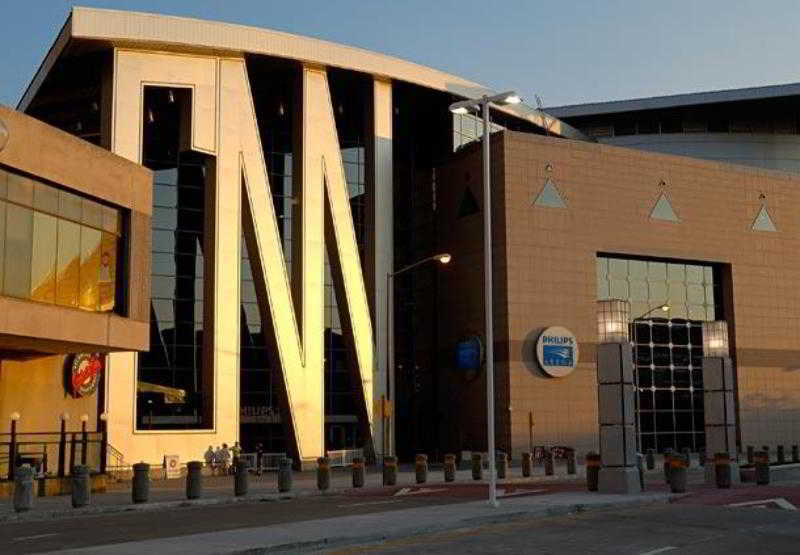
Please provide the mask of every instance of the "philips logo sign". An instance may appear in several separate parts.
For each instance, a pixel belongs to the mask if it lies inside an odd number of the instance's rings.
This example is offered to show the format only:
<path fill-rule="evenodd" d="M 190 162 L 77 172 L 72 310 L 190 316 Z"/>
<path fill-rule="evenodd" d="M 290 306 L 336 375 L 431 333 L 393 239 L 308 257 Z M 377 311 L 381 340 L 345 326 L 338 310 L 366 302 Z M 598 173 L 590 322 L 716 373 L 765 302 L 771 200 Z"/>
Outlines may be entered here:
<path fill-rule="evenodd" d="M 573 371 L 577 363 L 578 353 L 578 346 L 575 336 L 567 329 L 560 327 L 551 327 L 542 332 L 537 342 L 537 359 L 543 371 L 553 377 L 564 377 Z"/>

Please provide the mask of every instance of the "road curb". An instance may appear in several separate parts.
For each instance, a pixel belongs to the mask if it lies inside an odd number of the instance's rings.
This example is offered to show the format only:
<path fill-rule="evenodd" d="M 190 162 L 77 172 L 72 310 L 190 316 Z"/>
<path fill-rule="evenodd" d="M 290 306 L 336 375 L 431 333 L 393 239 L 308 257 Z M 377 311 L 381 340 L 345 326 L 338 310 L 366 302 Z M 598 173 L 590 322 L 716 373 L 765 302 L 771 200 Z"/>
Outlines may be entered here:
<path fill-rule="evenodd" d="M 526 518 L 547 518 L 594 511 L 639 507 L 650 505 L 671 503 L 674 499 L 683 495 L 666 495 L 662 498 L 636 499 L 623 499 L 619 501 L 593 504 L 577 504 L 548 507 L 544 506 L 527 509 L 516 510 L 500 514 L 489 514 L 476 517 L 470 517 L 447 523 L 434 523 L 423 526 L 416 525 L 386 533 L 375 533 L 349 536 L 345 535 L 328 537 L 322 539 L 292 542 L 248 548 L 239 550 L 235 549 L 224 552 L 230 555 L 254 555 L 266 553 L 346 547 L 346 546 L 372 544 L 426 534 L 473 529 L 478 526 L 507 523 Z"/>

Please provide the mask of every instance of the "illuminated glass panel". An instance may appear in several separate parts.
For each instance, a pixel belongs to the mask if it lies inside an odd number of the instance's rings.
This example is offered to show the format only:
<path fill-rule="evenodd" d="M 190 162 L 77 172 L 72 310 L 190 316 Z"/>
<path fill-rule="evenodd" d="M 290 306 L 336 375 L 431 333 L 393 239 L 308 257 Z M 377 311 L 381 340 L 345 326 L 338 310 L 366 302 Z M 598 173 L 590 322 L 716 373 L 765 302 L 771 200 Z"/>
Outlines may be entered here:
<path fill-rule="evenodd" d="M 56 281 L 57 228 L 58 221 L 55 217 L 39 212 L 34 212 L 34 222 L 31 269 L 31 284 L 30 299 L 42 302 L 55 303 Z"/>
<path fill-rule="evenodd" d="M 97 310 L 99 297 L 98 282 L 98 276 L 100 264 L 102 231 L 82 225 L 81 232 L 81 249 L 79 279 L 79 307 L 86 310 Z"/>
<path fill-rule="evenodd" d="M 80 236 L 81 226 L 73 222 L 59 219 L 58 226 L 57 269 L 56 284 L 56 304 L 63 306 L 78 307 L 80 256 Z"/>

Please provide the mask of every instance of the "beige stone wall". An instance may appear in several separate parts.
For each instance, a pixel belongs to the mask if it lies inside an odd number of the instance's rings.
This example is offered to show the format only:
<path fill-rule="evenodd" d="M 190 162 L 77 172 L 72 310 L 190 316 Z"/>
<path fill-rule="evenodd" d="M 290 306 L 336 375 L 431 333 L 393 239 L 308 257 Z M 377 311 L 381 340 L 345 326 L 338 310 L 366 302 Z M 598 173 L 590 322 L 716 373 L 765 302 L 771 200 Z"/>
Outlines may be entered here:
<path fill-rule="evenodd" d="M 730 264 L 733 306 L 727 307 L 737 370 L 742 445 L 800 443 L 800 332 L 800 261 L 795 255 L 800 245 L 800 178 L 792 175 L 601 145 L 508 132 L 495 137 L 494 151 L 503 143 L 504 168 L 495 168 L 495 225 L 494 248 L 505 256 L 495 259 L 495 333 L 498 341 L 507 333 L 506 351 L 497 345 L 498 448 L 509 442 L 515 454 L 528 448 L 528 414 L 534 414 L 534 444 L 573 445 L 581 452 L 597 448 L 597 404 L 595 366 L 596 318 L 596 257 L 599 252 Z M 453 350 L 458 333 L 469 328 L 482 330 L 480 215 L 459 219 L 454 214 L 469 173 L 475 195 L 480 196 L 479 150 L 473 149 L 440 171 L 441 217 L 451 231 L 445 235 L 454 256 L 452 278 L 445 283 L 442 305 L 442 350 Z M 535 363 L 534 344 L 540 330 L 551 325 L 562 325 L 576 333 L 581 349 L 578 369 L 565 379 L 546 378 Z M 483 375 L 471 383 L 447 369 L 452 375 L 455 417 L 451 428 L 462 435 L 483 435 L 485 398 Z M 549 176 L 566 200 L 566 210 L 532 205 Z M 666 193 L 681 222 L 654 221 L 648 216 L 662 191 Z M 764 201 L 779 232 L 773 233 L 750 230 Z M 499 386 L 507 378 L 506 390 Z M 510 414 L 510 425 L 502 422 Z"/>
<path fill-rule="evenodd" d="M 685 158 L 653 154 L 613 147 L 509 133 L 505 134 L 508 283 L 513 444 L 520 449 L 527 439 L 527 410 L 533 410 L 537 437 L 547 443 L 567 443 L 583 451 L 596 445 L 597 408 L 594 363 L 596 279 L 595 258 L 598 252 L 617 253 L 731 264 L 733 313 L 727 316 L 736 348 L 743 444 L 797 443 L 800 376 L 800 340 L 798 334 L 800 263 L 793 255 L 800 246 L 800 222 L 793 207 L 800 206 L 800 180 L 795 176 Z M 547 379 L 531 364 L 532 350 L 519 342 L 533 331 L 554 324 L 564 325 L 576 333 L 582 348 L 579 369 L 564 380 Z M 566 199 L 567 210 L 531 205 L 548 174 Z M 651 220 L 649 215 L 661 191 L 666 193 L 681 222 Z M 779 232 L 756 232 L 750 228 L 764 201 Z"/>

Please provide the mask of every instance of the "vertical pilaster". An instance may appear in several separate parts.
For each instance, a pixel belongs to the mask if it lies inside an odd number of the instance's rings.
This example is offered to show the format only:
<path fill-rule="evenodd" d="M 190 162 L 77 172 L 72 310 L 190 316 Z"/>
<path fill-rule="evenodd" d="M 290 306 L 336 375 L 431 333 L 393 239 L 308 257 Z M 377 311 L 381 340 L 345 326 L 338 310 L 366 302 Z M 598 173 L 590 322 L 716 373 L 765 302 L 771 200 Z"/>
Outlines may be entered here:
<path fill-rule="evenodd" d="M 597 348 L 597 364 L 600 437 L 600 449 L 602 465 L 599 475 L 598 491 L 602 493 L 635 493 L 641 490 L 636 466 L 634 394 L 632 347 L 628 342 L 601 343 Z"/>
<path fill-rule="evenodd" d="M 382 395 L 387 395 L 387 387 L 389 375 L 387 363 L 388 339 L 388 321 L 387 274 L 393 270 L 393 169 L 392 86 L 390 81 L 375 79 L 373 89 L 373 135 L 374 171 L 373 202 L 374 278 L 373 298 L 376 353 L 376 373 L 373 385 L 373 399 L 380 400 Z M 384 445 L 388 453 L 394 452 L 393 446 L 394 438 L 392 426 L 387 426 L 385 439 L 382 435 L 381 419 L 382 415 L 380 403 L 373 403 L 376 410 L 373 420 L 373 434 L 376 450 L 383 454 Z M 392 398 L 395 387 L 391 387 Z"/>

